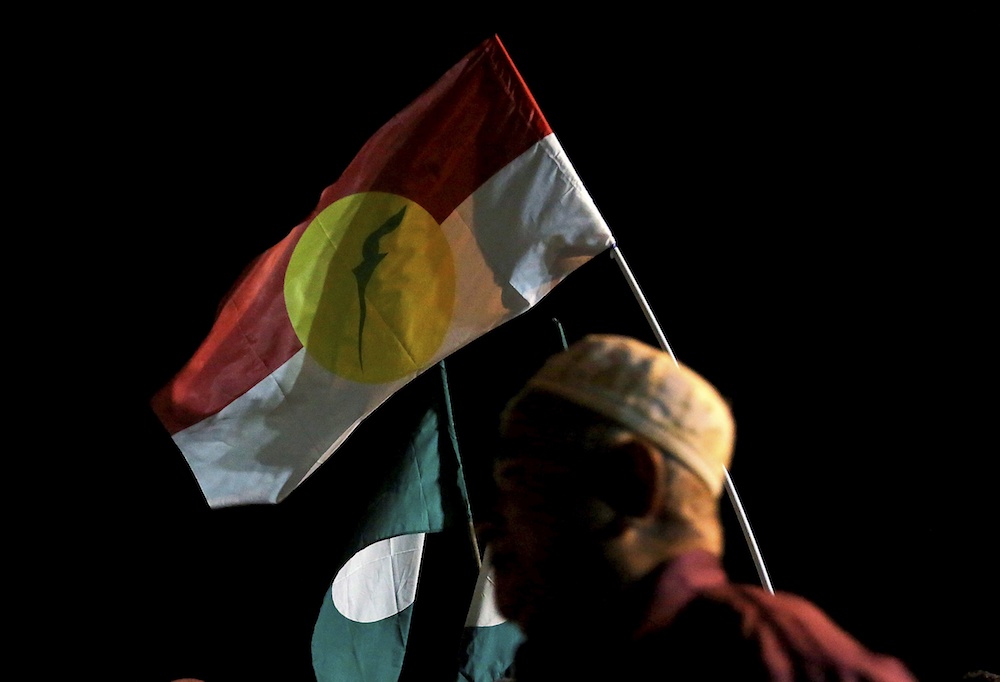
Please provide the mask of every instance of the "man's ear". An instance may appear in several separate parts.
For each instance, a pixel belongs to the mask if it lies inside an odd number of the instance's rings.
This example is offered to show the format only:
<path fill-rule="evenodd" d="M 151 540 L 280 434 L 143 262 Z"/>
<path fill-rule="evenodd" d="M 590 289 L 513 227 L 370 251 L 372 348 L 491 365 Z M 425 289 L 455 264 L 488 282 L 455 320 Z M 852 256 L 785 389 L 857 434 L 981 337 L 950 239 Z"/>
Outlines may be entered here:
<path fill-rule="evenodd" d="M 601 497 L 621 515 L 632 517 L 642 517 L 659 507 L 663 492 L 665 462 L 659 449 L 645 440 L 630 437 L 624 439 L 608 452 L 599 470 L 594 472 L 598 482 L 597 489 L 601 491 Z"/>

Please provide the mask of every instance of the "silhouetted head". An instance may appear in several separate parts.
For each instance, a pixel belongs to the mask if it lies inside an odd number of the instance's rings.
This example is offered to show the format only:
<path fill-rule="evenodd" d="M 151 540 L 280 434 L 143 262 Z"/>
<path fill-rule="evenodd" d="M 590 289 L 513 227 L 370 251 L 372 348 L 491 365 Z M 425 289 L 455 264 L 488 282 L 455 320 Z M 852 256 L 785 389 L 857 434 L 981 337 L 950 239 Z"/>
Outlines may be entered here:
<path fill-rule="evenodd" d="M 734 423 L 728 404 L 708 381 L 664 352 L 627 336 L 590 335 L 550 358 L 508 404 L 501 418 L 501 449 L 493 472 L 498 491 L 495 518 L 485 540 L 492 546 L 498 607 L 528 632 L 537 622 L 569 617 L 577 604 L 586 610 L 603 600 L 613 601 L 622 590 L 677 554 L 696 547 L 722 553 L 722 533 L 717 506 L 734 446 Z"/>

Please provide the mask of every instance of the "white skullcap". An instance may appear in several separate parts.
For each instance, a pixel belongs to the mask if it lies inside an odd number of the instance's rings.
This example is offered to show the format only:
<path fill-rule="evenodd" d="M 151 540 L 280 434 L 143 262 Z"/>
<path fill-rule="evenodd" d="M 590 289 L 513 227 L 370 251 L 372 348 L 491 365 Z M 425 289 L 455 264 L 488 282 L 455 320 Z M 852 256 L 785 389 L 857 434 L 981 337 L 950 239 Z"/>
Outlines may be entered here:
<path fill-rule="evenodd" d="M 614 420 L 651 440 L 699 476 L 716 496 L 720 496 L 733 449 L 735 430 L 733 418 L 728 404 L 708 381 L 685 365 L 676 363 L 668 353 L 629 337 L 593 334 L 586 337 L 548 359 L 511 404 L 534 388 L 555 394 Z"/>

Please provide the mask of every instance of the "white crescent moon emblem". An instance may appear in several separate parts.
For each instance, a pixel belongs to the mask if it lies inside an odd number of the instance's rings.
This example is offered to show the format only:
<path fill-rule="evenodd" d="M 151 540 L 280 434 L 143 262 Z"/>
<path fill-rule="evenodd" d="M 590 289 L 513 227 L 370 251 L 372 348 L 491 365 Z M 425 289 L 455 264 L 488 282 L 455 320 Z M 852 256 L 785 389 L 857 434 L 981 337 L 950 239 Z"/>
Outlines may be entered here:
<path fill-rule="evenodd" d="M 335 606 L 339 612 L 347 618 L 362 623 L 379 621 L 397 614 L 412 604 L 415 600 L 419 570 L 424 545 L 425 533 L 417 533 L 385 539 L 368 546 L 356 553 L 338 572 L 332 583 L 331 594 Z"/>

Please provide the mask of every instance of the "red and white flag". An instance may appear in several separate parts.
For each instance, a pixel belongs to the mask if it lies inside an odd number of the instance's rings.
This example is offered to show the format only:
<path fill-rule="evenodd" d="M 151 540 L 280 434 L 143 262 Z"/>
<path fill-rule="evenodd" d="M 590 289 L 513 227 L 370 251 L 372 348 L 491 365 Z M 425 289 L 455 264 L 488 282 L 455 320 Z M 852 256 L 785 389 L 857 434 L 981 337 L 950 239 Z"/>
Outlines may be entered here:
<path fill-rule="evenodd" d="M 153 409 L 184 455 L 211 507 L 279 502 L 330 457 L 360 423 L 397 390 L 448 355 L 535 305 L 571 272 L 613 244 L 611 233 L 498 37 L 483 42 L 372 136 L 334 184 L 324 190 L 312 214 L 248 267 L 222 303 L 215 324 L 192 358 L 152 399 Z"/>

